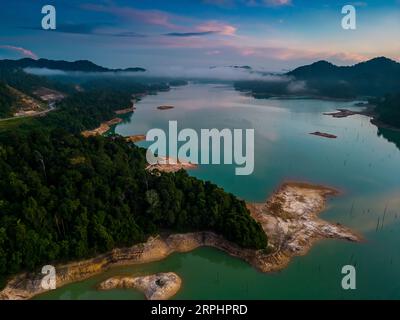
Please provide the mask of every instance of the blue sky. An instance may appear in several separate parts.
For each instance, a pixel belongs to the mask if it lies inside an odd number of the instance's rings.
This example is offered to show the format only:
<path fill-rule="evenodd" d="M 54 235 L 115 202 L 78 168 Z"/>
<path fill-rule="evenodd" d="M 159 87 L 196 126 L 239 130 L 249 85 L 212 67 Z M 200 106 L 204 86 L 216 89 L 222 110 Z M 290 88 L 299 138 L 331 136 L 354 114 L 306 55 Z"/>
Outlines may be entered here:
<path fill-rule="evenodd" d="M 3 0 L 0 5 L 0 58 L 17 58 L 26 56 L 68 60 L 87 59 L 108 67 L 142 66 L 147 68 L 184 67 L 202 67 L 218 65 L 244 64 L 273 71 L 283 70 L 322 59 L 343 65 L 351 64 L 377 56 L 384 55 L 396 60 L 400 60 L 400 0 L 377 1 L 299 0 L 139 0 L 60 1 L 22 0 L 15 1 Z M 41 7 L 47 4 L 53 4 L 57 11 L 57 30 L 47 31 L 41 29 Z M 341 28 L 341 8 L 347 4 L 355 5 L 357 12 L 357 30 L 345 30 Z"/>

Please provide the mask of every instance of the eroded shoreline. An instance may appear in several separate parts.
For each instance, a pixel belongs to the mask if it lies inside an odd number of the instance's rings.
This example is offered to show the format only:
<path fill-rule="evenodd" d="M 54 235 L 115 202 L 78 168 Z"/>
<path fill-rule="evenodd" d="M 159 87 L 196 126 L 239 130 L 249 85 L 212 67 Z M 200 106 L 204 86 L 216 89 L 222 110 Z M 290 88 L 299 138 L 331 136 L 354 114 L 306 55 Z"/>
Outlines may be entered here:
<path fill-rule="evenodd" d="M 331 238 L 352 241 L 360 241 L 361 237 L 346 227 L 322 220 L 317 216 L 325 209 L 327 197 L 337 195 L 339 191 L 327 187 L 295 182 L 288 182 L 281 185 L 279 189 L 264 203 L 258 203 L 248 204 L 251 216 L 261 224 L 269 239 L 269 247 L 263 250 L 244 249 L 216 234 L 208 231 L 179 234 L 170 234 L 149 238 L 147 242 L 127 248 L 116 249 L 95 258 L 56 266 L 57 276 L 57 288 L 73 282 L 81 281 L 105 271 L 114 266 L 142 264 L 161 260 L 176 252 L 188 252 L 203 246 L 213 247 L 246 261 L 261 272 L 273 272 L 281 270 L 287 266 L 293 257 L 306 254 L 316 241 L 325 238 Z M 29 299 L 39 294 L 46 292 L 41 286 L 42 274 L 31 274 L 25 273 L 16 276 L 9 281 L 5 289 L 0 292 L 0 299 Z"/>

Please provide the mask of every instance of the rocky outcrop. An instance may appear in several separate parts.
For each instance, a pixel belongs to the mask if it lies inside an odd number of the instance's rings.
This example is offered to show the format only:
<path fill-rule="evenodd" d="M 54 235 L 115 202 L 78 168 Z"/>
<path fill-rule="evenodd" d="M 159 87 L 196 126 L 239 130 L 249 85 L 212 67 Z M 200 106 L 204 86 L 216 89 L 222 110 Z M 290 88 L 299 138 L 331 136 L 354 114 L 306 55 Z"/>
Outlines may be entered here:
<path fill-rule="evenodd" d="M 176 274 L 172 272 L 167 273 L 160 273 L 152 275 L 137 277 L 113 277 L 106 280 L 101 283 L 98 287 L 99 290 L 109 290 L 119 288 L 127 289 L 128 288 L 134 288 L 139 290 L 143 292 L 148 300 L 166 300 L 172 297 L 179 291 L 182 282 L 180 277 Z"/>
<path fill-rule="evenodd" d="M 171 157 L 165 156 L 158 156 L 157 159 L 157 163 L 153 164 L 149 164 L 146 168 L 149 172 L 155 171 L 156 173 L 157 171 L 164 172 L 176 172 L 182 169 L 187 170 L 194 169 L 198 167 L 198 165 L 181 159 L 176 159 Z"/>

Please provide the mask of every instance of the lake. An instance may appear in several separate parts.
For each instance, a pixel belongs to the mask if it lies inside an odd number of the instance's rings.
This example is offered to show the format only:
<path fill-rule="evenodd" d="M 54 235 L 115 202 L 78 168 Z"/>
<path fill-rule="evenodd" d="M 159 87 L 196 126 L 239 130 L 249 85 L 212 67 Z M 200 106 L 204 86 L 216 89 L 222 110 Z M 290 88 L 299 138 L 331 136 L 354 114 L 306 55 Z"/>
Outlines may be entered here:
<path fill-rule="evenodd" d="M 113 268 L 105 273 L 81 282 L 75 283 L 41 295 L 36 299 L 144 299 L 143 295 L 133 290 L 96 291 L 96 285 L 111 275 L 121 274 L 142 275 L 157 272 L 176 272 L 183 280 L 182 288 L 175 298 L 182 299 L 400 299 L 400 152 L 396 145 L 378 134 L 378 128 L 371 124 L 368 117 L 359 115 L 338 119 L 323 114 L 341 108 L 357 109 L 352 102 L 345 102 L 305 99 L 255 99 L 238 92 L 228 85 L 192 83 L 186 86 L 177 87 L 165 92 L 145 97 L 136 105 L 137 111 L 124 117 L 124 121 L 114 128 L 115 132 L 121 135 L 145 134 L 149 129 L 158 128 L 168 131 L 168 120 L 178 121 L 178 129 L 189 128 L 196 129 L 226 128 L 255 129 L 255 165 L 253 174 L 248 176 L 235 176 L 235 165 L 202 165 L 189 173 L 193 176 L 216 183 L 226 190 L 247 201 L 262 202 L 285 180 L 297 180 L 332 186 L 342 191 L 341 195 L 329 200 L 327 209 L 322 215 L 323 219 L 341 223 L 361 233 L 367 239 L 362 244 L 331 240 L 323 240 L 317 243 L 306 256 L 295 258 L 285 270 L 274 274 L 262 274 L 244 262 L 212 248 L 201 248 L 189 253 L 172 255 L 163 261 L 137 266 Z M 357 290 L 346 290 L 341 289 L 342 265 L 353 264 L 357 271 Z M 336 135 L 338 139 L 328 139 L 308 134 L 315 131 L 325 132 Z M 400 132 L 390 132 L 391 140 L 400 141 Z M 157 110 L 159 105 L 174 105 L 175 109 Z"/>

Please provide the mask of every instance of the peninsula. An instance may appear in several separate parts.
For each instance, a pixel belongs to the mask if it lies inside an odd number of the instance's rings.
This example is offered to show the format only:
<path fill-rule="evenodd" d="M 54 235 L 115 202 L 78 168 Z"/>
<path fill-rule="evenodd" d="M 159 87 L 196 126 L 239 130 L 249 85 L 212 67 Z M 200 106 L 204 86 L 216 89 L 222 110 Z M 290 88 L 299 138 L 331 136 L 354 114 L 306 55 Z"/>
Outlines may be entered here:
<path fill-rule="evenodd" d="M 325 209 L 327 197 L 338 195 L 338 190 L 328 187 L 296 182 L 288 182 L 281 185 L 275 193 L 264 203 L 248 203 L 247 206 L 253 218 L 260 223 L 269 240 L 267 249 L 245 249 L 215 233 L 207 231 L 179 234 L 161 234 L 155 237 L 151 237 L 144 243 L 125 248 L 116 249 L 92 259 L 57 266 L 57 286 L 60 287 L 69 283 L 83 280 L 117 265 L 130 265 L 146 263 L 163 259 L 167 257 L 174 252 L 188 252 L 202 246 L 208 246 L 216 248 L 225 252 L 232 256 L 243 259 L 262 272 L 272 272 L 281 270 L 287 266 L 293 257 L 306 254 L 316 241 L 326 238 L 338 239 L 356 242 L 361 241 L 361 236 L 341 225 L 322 220 L 317 216 Z M 0 299 L 28 299 L 46 291 L 40 285 L 41 274 L 23 273 L 10 280 L 4 290 L 0 292 Z M 127 282 L 114 281 L 111 282 L 117 287 Z M 152 282 L 152 278 L 145 280 Z"/>

